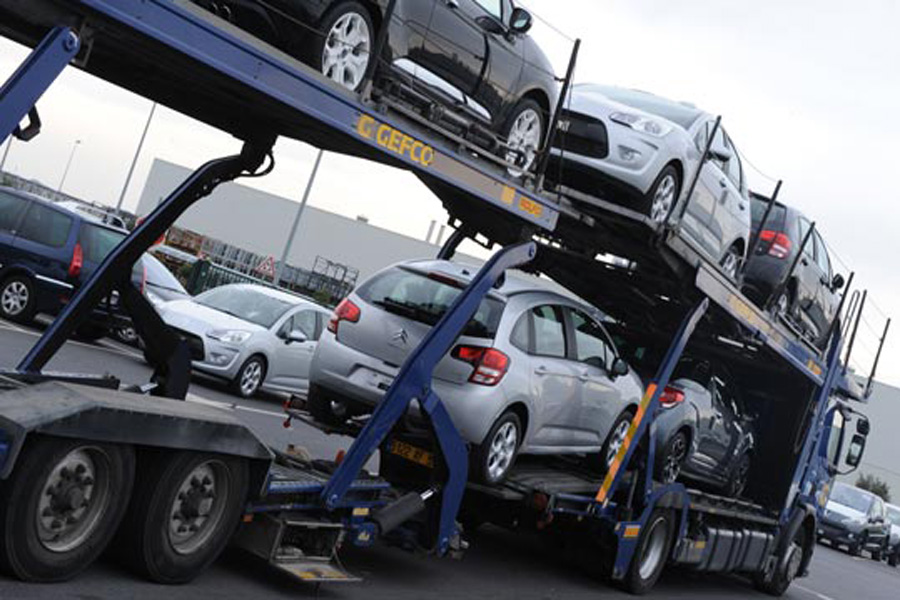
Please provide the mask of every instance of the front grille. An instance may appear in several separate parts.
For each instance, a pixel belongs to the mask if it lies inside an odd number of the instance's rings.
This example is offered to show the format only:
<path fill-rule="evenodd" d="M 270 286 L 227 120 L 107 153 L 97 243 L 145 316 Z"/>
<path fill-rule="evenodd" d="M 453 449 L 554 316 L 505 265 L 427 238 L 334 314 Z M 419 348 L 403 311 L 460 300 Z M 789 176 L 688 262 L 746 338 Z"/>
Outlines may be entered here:
<path fill-rule="evenodd" d="M 171 328 L 173 332 L 186 342 L 188 346 L 192 360 L 201 361 L 205 359 L 205 348 L 203 339 L 195 334 L 176 328 Z"/>
<path fill-rule="evenodd" d="M 602 159 L 607 158 L 609 151 L 608 133 L 605 124 L 600 120 L 573 112 L 563 111 L 558 128 L 554 136 L 553 147 L 565 152 L 569 152 L 593 158 Z"/>

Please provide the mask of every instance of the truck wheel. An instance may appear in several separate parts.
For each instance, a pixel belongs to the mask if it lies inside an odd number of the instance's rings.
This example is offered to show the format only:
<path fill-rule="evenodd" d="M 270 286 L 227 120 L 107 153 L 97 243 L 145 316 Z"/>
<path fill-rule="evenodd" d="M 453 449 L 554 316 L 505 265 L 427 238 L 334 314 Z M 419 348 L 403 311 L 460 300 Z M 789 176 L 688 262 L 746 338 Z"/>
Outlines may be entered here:
<path fill-rule="evenodd" d="M 0 316 L 9 320 L 25 324 L 29 323 L 33 320 L 36 310 L 36 293 L 33 281 L 29 277 L 22 275 L 13 275 L 4 281 L 0 287 Z"/>
<path fill-rule="evenodd" d="M 627 592 L 637 595 L 642 595 L 650 591 L 657 581 L 667 563 L 673 537 L 675 523 L 672 512 L 666 509 L 654 509 L 646 525 L 642 527 L 636 550 L 626 575 L 622 583 Z"/>
<path fill-rule="evenodd" d="M 768 577 L 766 573 L 757 573 L 754 577 L 754 585 L 758 590 L 773 596 L 779 597 L 783 595 L 800 572 L 805 552 L 811 552 L 813 548 L 806 548 L 806 531 L 802 526 L 797 529 L 792 540 L 779 554 L 773 571 Z"/>
<path fill-rule="evenodd" d="M 202 453 L 179 452 L 157 455 L 149 459 L 142 471 L 117 542 L 126 561 L 140 573 L 155 582 L 166 584 L 186 583 L 200 575 L 222 552 L 236 529 L 248 495 L 248 467 L 245 459 Z"/>
<path fill-rule="evenodd" d="M 134 479 L 134 453 L 130 446 L 94 443 L 86 441 L 36 436 L 27 441 L 13 473 L 0 492 L 0 564 L 5 572 L 26 581 L 48 583 L 68 580 L 87 568 L 110 543 L 123 517 Z"/>

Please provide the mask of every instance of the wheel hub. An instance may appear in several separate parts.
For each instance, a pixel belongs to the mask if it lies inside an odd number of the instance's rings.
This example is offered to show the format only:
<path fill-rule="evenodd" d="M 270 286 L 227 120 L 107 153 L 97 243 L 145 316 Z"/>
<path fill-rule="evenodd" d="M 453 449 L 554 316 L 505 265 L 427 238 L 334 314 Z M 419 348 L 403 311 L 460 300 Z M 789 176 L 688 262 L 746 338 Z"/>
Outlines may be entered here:
<path fill-rule="evenodd" d="M 351 12 L 340 17 L 332 28 L 327 37 L 322 57 L 322 70 L 323 74 L 345 87 L 354 90 L 360 85 L 368 69 L 371 49 L 371 38 L 370 29 L 364 17 L 356 13 Z"/>
<path fill-rule="evenodd" d="M 540 115 L 532 109 L 527 109 L 520 114 L 514 122 L 508 136 L 508 145 L 511 150 L 507 156 L 507 161 L 515 165 L 523 172 L 527 171 L 533 163 L 542 140 L 542 131 Z"/>
<path fill-rule="evenodd" d="M 170 510 L 169 540 L 174 550 L 180 554 L 191 554 L 204 544 L 215 531 L 224 511 L 223 491 L 227 485 L 227 473 L 222 465 L 216 461 L 210 461 L 197 466 L 185 479 L 180 486 Z"/>
<path fill-rule="evenodd" d="M 516 426 L 512 423 L 508 422 L 499 428 L 492 441 L 488 457 L 488 470 L 490 477 L 494 480 L 498 480 L 503 476 L 510 465 L 514 456 L 518 440 L 518 434 Z"/>
<path fill-rule="evenodd" d="M 24 310 L 28 303 L 29 299 L 29 295 L 27 287 L 19 281 L 14 281 L 5 287 L 0 301 L 5 312 L 10 315 L 18 315 Z"/>

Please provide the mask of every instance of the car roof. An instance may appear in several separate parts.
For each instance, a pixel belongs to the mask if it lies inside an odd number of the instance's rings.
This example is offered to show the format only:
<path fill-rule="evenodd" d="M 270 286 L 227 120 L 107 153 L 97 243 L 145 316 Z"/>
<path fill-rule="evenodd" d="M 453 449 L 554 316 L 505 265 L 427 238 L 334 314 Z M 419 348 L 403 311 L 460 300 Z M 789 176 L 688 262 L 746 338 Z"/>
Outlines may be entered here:
<path fill-rule="evenodd" d="M 267 296 L 295 305 L 308 305 L 312 307 L 327 312 L 331 312 L 327 308 L 307 298 L 287 291 L 253 283 L 237 283 L 233 284 L 228 284 L 212 289 L 219 289 L 226 288 L 252 290 Z"/>
<path fill-rule="evenodd" d="M 470 282 L 480 270 L 479 266 L 444 260 L 433 259 L 407 261 L 394 266 L 408 267 L 423 273 L 436 272 L 446 275 L 465 283 Z M 521 293 L 534 292 L 548 293 L 560 295 L 545 287 L 540 286 L 524 278 L 514 275 L 507 274 L 501 286 L 493 291 L 493 294 L 508 298 Z"/>

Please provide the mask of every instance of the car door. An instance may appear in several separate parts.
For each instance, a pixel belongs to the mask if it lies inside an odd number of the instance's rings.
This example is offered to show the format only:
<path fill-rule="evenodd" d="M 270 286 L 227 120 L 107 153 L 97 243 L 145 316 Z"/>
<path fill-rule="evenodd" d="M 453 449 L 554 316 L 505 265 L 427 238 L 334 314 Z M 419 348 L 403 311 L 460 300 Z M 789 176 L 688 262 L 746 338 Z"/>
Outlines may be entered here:
<path fill-rule="evenodd" d="M 745 240 L 749 237 L 750 221 L 748 207 L 741 190 L 741 164 L 736 150 L 730 141 L 724 129 L 720 127 L 716 134 L 710 151 L 714 156 L 705 162 L 697 188 L 702 188 L 709 217 L 704 234 L 707 248 L 717 262 L 723 256 L 734 239 L 741 236 Z M 716 155 L 726 155 L 731 157 L 727 160 L 722 160 Z"/>
<path fill-rule="evenodd" d="M 579 407 L 579 383 L 575 363 L 568 358 L 568 343 L 563 310 L 557 306 L 546 304 L 530 308 L 530 318 L 531 339 L 529 357 L 529 366 L 533 404 L 536 413 L 532 421 L 533 432 L 532 445 L 548 448 L 571 445 L 577 436 L 573 434 L 573 428 L 577 426 L 577 415 Z"/>
<path fill-rule="evenodd" d="M 809 321 L 812 321 L 812 316 L 815 312 L 815 305 L 818 301 L 818 289 L 821 284 L 821 272 L 816 263 L 815 250 L 815 236 L 813 235 L 802 248 L 802 254 L 797 264 L 794 277 L 797 282 L 796 296 L 795 301 L 797 305 Z M 798 221 L 798 244 L 802 244 L 810 230 L 811 224 L 805 217 L 799 216 Z"/>
<path fill-rule="evenodd" d="M 838 301 L 838 297 L 833 287 L 833 273 L 827 248 L 817 230 L 814 234 L 815 258 L 816 269 L 819 276 L 819 285 L 817 286 L 816 299 L 810 315 L 821 335 L 829 328 L 835 316 Z"/>
<path fill-rule="evenodd" d="M 738 150 L 728 134 L 724 132 L 726 147 L 732 157 L 723 167 L 727 179 L 726 184 L 727 195 L 725 201 L 721 203 L 716 212 L 716 226 L 722 229 L 723 252 L 727 250 L 726 246 L 737 240 L 743 240 L 745 248 L 749 240 L 752 222 L 745 178 L 742 161 Z"/>
<path fill-rule="evenodd" d="M 476 15 L 476 22 L 485 29 L 487 45 L 487 63 L 484 73 L 472 95 L 477 105 L 476 109 L 484 109 L 496 126 L 502 125 L 495 120 L 504 113 L 504 107 L 510 108 L 515 101 L 515 93 L 518 88 L 524 66 L 524 52 L 525 36 L 511 33 L 509 28 L 513 7 L 509 0 L 474 0 L 481 7 L 481 14 Z"/>
<path fill-rule="evenodd" d="M 704 386 L 703 392 L 691 390 L 688 398 L 696 413 L 695 451 L 688 457 L 690 469 L 705 475 L 711 474 L 715 467 L 716 443 L 716 429 L 720 414 L 714 398 L 715 393 L 714 376 L 711 365 L 705 361 L 700 361 L 695 366 L 690 380 Z"/>
<path fill-rule="evenodd" d="M 32 201 L 22 220 L 13 243 L 15 253 L 19 262 L 35 274 L 41 283 L 57 292 L 67 286 L 68 268 L 73 256 L 75 220 L 72 216 L 40 202 Z"/>
<path fill-rule="evenodd" d="M 271 371 L 268 381 L 271 385 L 298 390 L 305 390 L 308 386 L 310 365 L 322 328 L 321 321 L 318 316 L 318 312 L 310 308 L 302 308 L 289 315 L 277 330 L 278 343 L 272 361 Z M 288 340 L 288 335 L 293 331 L 299 331 L 307 338 L 305 342 L 293 342 Z"/>
<path fill-rule="evenodd" d="M 724 176 L 720 168 L 710 160 L 701 161 L 699 177 L 693 195 L 689 198 L 682 222 L 682 227 L 685 233 L 692 239 L 710 256 L 716 259 L 719 255 L 718 251 L 722 241 L 714 237 L 711 229 L 717 207 L 724 192 L 723 188 L 719 182 Z M 695 147 L 701 156 L 706 147 L 708 138 L 712 131 L 713 121 L 707 121 L 700 125 L 694 139 Z M 717 133 L 718 144 L 724 147 L 724 138 L 720 129 Z"/>
<path fill-rule="evenodd" d="M 566 309 L 570 317 L 578 381 L 579 407 L 574 433 L 578 436 L 578 443 L 582 445 L 601 447 L 615 421 L 624 409 L 627 403 L 621 391 L 609 374 L 616 356 L 612 343 L 602 325 L 585 313 L 576 309 Z"/>
<path fill-rule="evenodd" d="M 421 81 L 441 91 L 455 102 L 463 103 L 474 94 L 486 67 L 487 53 L 487 31 L 475 20 L 484 14 L 484 9 L 474 0 L 433 0 L 435 5 L 426 37 L 423 45 L 422 62 L 419 66 L 425 69 L 426 73 L 418 72 L 417 76 Z"/>

